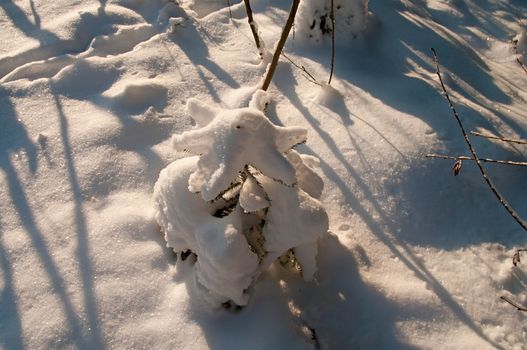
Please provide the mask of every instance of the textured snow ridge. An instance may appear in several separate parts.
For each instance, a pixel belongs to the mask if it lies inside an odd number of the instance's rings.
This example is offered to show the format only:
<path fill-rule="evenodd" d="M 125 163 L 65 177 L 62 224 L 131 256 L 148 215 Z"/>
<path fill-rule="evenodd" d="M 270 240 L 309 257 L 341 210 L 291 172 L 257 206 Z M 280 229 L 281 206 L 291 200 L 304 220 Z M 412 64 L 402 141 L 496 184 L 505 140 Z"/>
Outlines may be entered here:
<path fill-rule="evenodd" d="M 322 42 L 326 36 L 330 41 L 332 28 L 331 13 L 331 0 L 305 0 L 300 3 L 298 14 L 296 18 L 296 28 L 300 38 L 304 39 L 308 42 Z M 336 37 L 339 42 L 345 42 L 361 34 L 367 28 L 368 14 L 368 4 L 369 0 L 334 0 L 333 6 L 335 21 L 335 29 Z"/>
<path fill-rule="evenodd" d="M 162 171 L 154 189 L 154 200 L 156 204 L 156 218 L 165 234 L 166 244 L 177 253 L 191 250 L 197 257 L 195 279 L 197 290 L 212 306 L 231 301 L 239 305 L 247 305 L 248 299 L 246 291 L 254 280 L 279 257 L 292 254 L 301 269 L 303 278 L 308 281 L 313 279 L 316 270 L 317 240 L 328 231 L 328 216 L 318 199 L 322 192 L 323 182 L 314 170 L 318 162 L 315 157 L 301 155 L 290 148 L 306 140 L 306 130 L 301 128 L 281 127 L 272 124 L 259 109 L 264 107 L 268 99 L 263 93 L 256 93 L 251 104 L 257 108 L 218 109 L 192 99 L 187 104 L 187 110 L 198 124 L 196 129 L 173 136 L 172 142 L 176 149 L 189 151 L 200 156 L 176 160 Z"/>

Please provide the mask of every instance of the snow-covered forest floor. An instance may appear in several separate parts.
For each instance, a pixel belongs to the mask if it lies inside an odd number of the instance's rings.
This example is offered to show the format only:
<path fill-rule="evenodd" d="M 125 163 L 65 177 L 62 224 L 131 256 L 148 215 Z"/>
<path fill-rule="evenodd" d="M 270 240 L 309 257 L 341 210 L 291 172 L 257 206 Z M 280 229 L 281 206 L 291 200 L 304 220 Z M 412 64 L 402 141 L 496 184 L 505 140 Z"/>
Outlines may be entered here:
<path fill-rule="evenodd" d="M 187 154 L 173 150 L 170 137 L 194 127 L 184 105 L 190 97 L 224 108 L 245 107 L 260 84 L 266 68 L 260 61 L 248 24 L 243 2 L 202 0 L 180 0 L 180 7 L 165 0 L 0 0 L 0 349 L 84 348 L 242 349 L 527 349 L 527 315 L 501 300 L 500 295 L 527 306 L 527 265 L 512 266 L 511 258 L 516 248 L 527 248 L 527 233 L 509 216 L 490 191 L 473 163 L 465 161 L 458 177 L 451 176 L 452 161 L 425 158 L 426 153 L 470 155 L 439 85 L 430 48 L 436 49 L 448 90 L 467 129 L 527 140 L 527 74 L 521 69 L 511 40 L 527 28 L 527 6 L 523 0 L 371 0 L 368 29 L 362 37 L 338 37 L 332 85 L 339 93 L 326 95 L 319 86 L 308 81 L 300 70 L 282 58 L 269 90 L 272 101 L 266 113 L 274 124 L 308 128 L 308 141 L 297 150 L 320 158 L 320 172 L 325 184 L 321 200 L 329 216 L 330 233 L 320 240 L 316 281 L 305 283 L 297 273 L 275 266 L 261 276 L 250 291 L 250 303 L 241 310 L 209 310 L 189 296 L 187 282 L 193 264 L 177 260 L 166 244 L 153 216 L 152 190 L 162 168 Z M 291 34 L 284 50 L 287 56 L 323 83 L 329 78 L 331 42 L 305 44 Z M 486 168 L 500 190 L 522 217 L 527 218 L 526 168 L 487 164 Z M 252 0 L 253 10 L 263 40 L 270 49 L 277 42 L 289 11 L 290 1 Z M 480 157 L 527 161 L 527 146 L 471 137 Z"/>

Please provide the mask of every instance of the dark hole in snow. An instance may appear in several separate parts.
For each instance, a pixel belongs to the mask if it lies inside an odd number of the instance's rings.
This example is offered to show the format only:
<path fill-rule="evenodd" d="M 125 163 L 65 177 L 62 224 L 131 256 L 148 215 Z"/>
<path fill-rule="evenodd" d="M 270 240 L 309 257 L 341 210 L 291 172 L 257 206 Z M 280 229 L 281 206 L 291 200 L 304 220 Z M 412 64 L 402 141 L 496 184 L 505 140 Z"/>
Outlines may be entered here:
<path fill-rule="evenodd" d="M 239 125 L 236 125 L 235 127 L 236 129 L 240 129 L 243 128 Z"/>
<path fill-rule="evenodd" d="M 313 22 L 311 26 L 310 27 L 311 30 L 314 29 L 314 28 L 316 24 L 316 20 L 313 20 Z"/>
<path fill-rule="evenodd" d="M 192 251 L 191 250 L 187 250 L 185 251 L 180 253 L 181 260 L 184 261 L 192 254 Z"/>
<path fill-rule="evenodd" d="M 226 216 L 233 212 L 233 211 L 236 207 L 237 201 L 233 201 L 224 207 L 222 207 L 216 210 L 213 215 L 215 217 L 221 218 Z"/>
<path fill-rule="evenodd" d="M 327 20 L 328 16 L 326 13 L 325 15 L 320 17 L 320 29 L 323 34 L 326 34 L 331 32 L 331 28 L 329 27 L 329 23 Z"/>

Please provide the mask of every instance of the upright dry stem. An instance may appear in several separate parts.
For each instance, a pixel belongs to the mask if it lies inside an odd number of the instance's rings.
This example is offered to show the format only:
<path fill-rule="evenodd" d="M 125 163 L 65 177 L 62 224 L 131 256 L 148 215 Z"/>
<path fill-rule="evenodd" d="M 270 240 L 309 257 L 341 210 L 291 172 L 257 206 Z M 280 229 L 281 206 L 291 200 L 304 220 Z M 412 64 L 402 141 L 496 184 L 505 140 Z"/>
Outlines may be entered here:
<path fill-rule="evenodd" d="M 470 141 L 459 116 L 452 102 L 444 84 L 440 71 L 436 51 L 432 48 L 432 50 L 436 66 L 436 74 L 437 74 L 446 99 L 447 100 L 453 115 L 457 122 L 461 130 L 462 134 L 471 154 L 475 161 L 485 181 L 489 187 L 501 204 L 519 225 L 527 232 L 527 225 L 499 192 L 484 169 Z"/>
<path fill-rule="evenodd" d="M 522 306 L 514 301 L 504 296 L 502 296 L 499 298 L 505 301 L 516 308 L 519 311 L 527 312 L 527 308 Z"/>
<path fill-rule="evenodd" d="M 263 55 L 261 48 L 260 39 L 261 38 L 259 38 L 257 26 L 254 21 L 252 9 L 249 0 L 244 0 L 245 5 L 249 24 L 255 41 L 255 43 L 261 57 L 262 59 Z"/>
<path fill-rule="evenodd" d="M 334 70 L 335 50 L 335 27 L 334 6 L 334 0 L 331 0 L 331 8 L 330 17 L 332 24 L 332 41 L 331 62 L 331 67 L 330 74 L 328 82 L 328 85 L 330 85 L 332 80 Z"/>
<path fill-rule="evenodd" d="M 267 91 L 268 88 L 271 82 L 278 63 L 279 58 L 293 24 L 300 1 L 301 0 L 294 0 L 285 26 L 283 30 L 275 51 L 267 74 L 263 83 L 262 90 Z"/>

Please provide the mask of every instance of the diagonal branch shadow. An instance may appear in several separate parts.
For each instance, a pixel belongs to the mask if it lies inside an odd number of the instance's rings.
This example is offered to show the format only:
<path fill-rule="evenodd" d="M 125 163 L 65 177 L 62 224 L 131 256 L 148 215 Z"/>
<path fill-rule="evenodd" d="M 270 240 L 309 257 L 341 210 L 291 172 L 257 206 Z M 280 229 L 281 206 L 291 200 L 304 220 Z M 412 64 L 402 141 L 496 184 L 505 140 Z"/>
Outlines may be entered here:
<path fill-rule="evenodd" d="M 32 23 L 26 15 L 23 9 L 19 7 L 11 0 L 2 0 L 0 4 L 6 14 L 11 20 L 12 23 L 16 26 L 26 35 L 39 40 L 41 46 L 51 42 L 60 40 L 55 34 L 47 30 L 41 28 L 41 24 L 40 17 L 35 8 L 33 0 L 30 0 L 30 6 L 34 19 L 34 23 Z"/>
<path fill-rule="evenodd" d="M 85 307 L 90 334 L 89 344 L 94 348 L 100 349 L 104 348 L 98 316 L 98 309 L 96 299 L 94 292 L 93 273 L 93 269 L 90 257 L 90 249 L 88 239 L 88 231 L 83 211 L 83 200 L 80 188 L 68 132 L 68 122 L 59 97 L 56 93 L 52 94 L 59 117 L 60 127 L 60 132 L 64 150 L 67 171 L 74 200 L 74 215 L 77 234 L 77 256 L 80 267 L 80 272 L 83 288 Z M 53 93 L 53 86 L 50 81 L 51 90 Z"/>
<path fill-rule="evenodd" d="M 199 23 L 189 20 L 187 24 L 176 32 L 169 35 L 168 38 L 178 45 L 194 66 L 200 78 L 208 90 L 210 94 L 216 103 L 221 103 L 221 99 L 211 83 L 202 70 L 205 69 L 216 77 L 220 81 L 227 85 L 231 88 L 235 89 L 240 87 L 239 83 L 234 80 L 231 75 L 216 63 L 209 58 L 209 49 L 202 37 L 203 35 L 199 33 L 196 27 Z"/>
<path fill-rule="evenodd" d="M 0 167 L 6 178 L 8 191 L 13 205 L 18 215 L 21 224 L 31 240 L 34 247 L 51 282 L 51 287 L 59 299 L 69 327 L 71 341 L 79 348 L 84 349 L 92 348 L 93 346 L 102 347 L 99 334 L 88 339 L 84 328 L 65 288 L 66 283 L 55 262 L 44 238 L 44 234 L 38 226 L 22 184 L 10 157 L 11 152 L 21 149 L 25 150 L 28 156 L 29 167 L 32 172 L 36 172 L 36 149 L 24 128 L 17 119 L 17 115 L 6 90 L 0 89 L 0 96 L 5 128 L 2 129 L 0 137 Z M 13 311 L 9 326 L 16 331 L 11 337 L 15 342 L 13 346 L 17 344 L 23 346 L 23 336 L 20 325 L 20 317 L 16 310 L 16 301 L 7 302 L 8 309 Z M 93 321 L 94 301 L 90 291 L 85 289 L 85 297 L 91 330 L 98 330 L 98 325 Z M 79 242 L 79 259 L 82 266 L 86 266 L 87 255 L 85 238 L 80 237 Z M 1 254 L 2 258 L 0 262 L 8 282 L 12 277 L 12 268 L 5 254 Z M 79 218 L 82 213 L 78 207 L 77 220 L 81 231 L 86 230 L 83 218 Z M 8 288 L 4 291 L 6 298 L 16 298 L 13 289 Z M 71 155 L 71 150 L 68 143 L 67 153 Z M 91 287 L 88 280 L 84 287 Z M 68 129 L 63 129 L 63 134 Z M 8 287 L 13 283 L 7 283 Z"/>
<path fill-rule="evenodd" d="M 343 166 L 351 180 L 355 182 L 362 193 L 358 195 L 354 194 L 343 178 L 335 171 L 333 167 L 321 158 L 312 150 L 305 146 L 309 154 L 316 156 L 320 159 L 320 166 L 326 177 L 336 185 L 351 208 L 377 237 L 386 245 L 393 255 L 400 259 L 418 278 L 425 282 L 436 295 L 460 321 L 486 342 L 496 348 L 502 348 L 485 335 L 481 329 L 455 300 L 452 296 L 414 254 L 406 243 L 397 238 L 395 224 L 388 216 L 378 202 L 375 196 L 359 174 L 346 159 L 329 133 L 321 128 L 317 120 L 299 98 L 296 89 L 290 87 L 289 82 L 295 81 L 290 66 L 286 69 L 282 69 L 280 78 L 275 81 L 276 86 L 289 101 L 304 117 L 315 131 L 319 133 L 322 140 L 330 150 L 337 161 Z M 374 219 L 373 215 L 365 206 L 372 207 L 379 218 Z"/>
<path fill-rule="evenodd" d="M 19 314 L 15 289 L 13 283 L 13 271 L 6 252 L 4 248 L 0 236 L 0 267 L 3 278 L 3 288 L 0 294 L 0 310 L 10 317 L 0 317 L 0 345 L 5 348 L 16 349 L 24 349 L 23 335 L 21 322 L 21 318 Z M 0 225 L 0 232 L 2 231 Z"/>
<path fill-rule="evenodd" d="M 40 259 L 51 281 L 52 287 L 54 291 L 58 296 L 63 307 L 67 322 L 70 326 L 71 336 L 74 342 L 81 348 L 89 348 L 89 344 L 85 341 L 81 324 L 79 322 L 75 309 L 64 287 L 65 282 L 55 263 L 44 239 L 44 235 L 41 231 L 36 223 L 21 183 L 10 160 L 2 154 L 0 157 L 0 164 L 7 179 L 7 183 L 11 199 L 17 212 L 21 223 L 32 242 L 34 248 L 38 253 Z"/>

